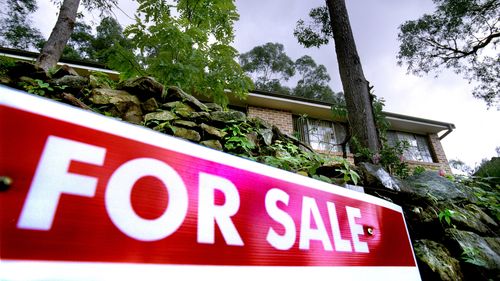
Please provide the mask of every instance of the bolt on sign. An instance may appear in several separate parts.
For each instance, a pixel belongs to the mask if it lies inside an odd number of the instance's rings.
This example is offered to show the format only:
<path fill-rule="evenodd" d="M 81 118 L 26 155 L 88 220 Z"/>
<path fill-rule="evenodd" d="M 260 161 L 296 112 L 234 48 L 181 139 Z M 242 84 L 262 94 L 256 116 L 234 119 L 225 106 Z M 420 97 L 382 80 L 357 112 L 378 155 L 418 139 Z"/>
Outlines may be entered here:
<path fill-rule="evenodd" d="M 0 280 L 163 280 L 167 277 L 215 280 L 247 280 L 281 278 L 296 280 L 311 279 L 322 280 L 420 280 L 419 274 L 401 208 L 384 200 L 243 159 L 152 131 L 8 88 L 0 87 L 0 175 L 9 179 L 9 185 L 0 191 Z"/>

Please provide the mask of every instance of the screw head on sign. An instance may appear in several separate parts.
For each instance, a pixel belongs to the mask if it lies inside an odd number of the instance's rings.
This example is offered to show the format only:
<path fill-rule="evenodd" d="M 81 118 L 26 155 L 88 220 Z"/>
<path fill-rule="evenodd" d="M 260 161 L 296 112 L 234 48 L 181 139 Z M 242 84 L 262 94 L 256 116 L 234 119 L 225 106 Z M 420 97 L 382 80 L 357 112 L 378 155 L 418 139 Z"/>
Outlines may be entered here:
<path fill-rule="evenodd" d="M 368 235 L 371 235 L 369 236 L 373 235 L 374 231 L 375 230 L 371 227 L 368 227 L 367 230 Z"/>
<path fill-rule="evenodd" d="M 12 182 L 13 182 L 11 178 L 6 176 L 0 176 L 0 191 L 4 191 L 8 189 L 12 184 Z"/>

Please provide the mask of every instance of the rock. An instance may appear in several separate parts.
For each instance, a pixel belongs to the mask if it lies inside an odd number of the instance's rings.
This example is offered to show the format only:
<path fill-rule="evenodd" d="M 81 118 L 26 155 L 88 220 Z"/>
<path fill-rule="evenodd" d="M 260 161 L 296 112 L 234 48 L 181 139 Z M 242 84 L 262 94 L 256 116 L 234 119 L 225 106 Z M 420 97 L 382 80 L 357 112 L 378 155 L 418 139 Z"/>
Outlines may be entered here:
<path fill-rule="evenodd" d="M 461 271 L 459 261 L 452 257 L 448 249 L 443 245 L 432 240 L 422 239 L 423 240 L 418 240 L 413 243 L 415 254 L 419 262 L 419 267 L 423 280 L 442 280 L 457 281 L 465 279 Z"/>
<path fill-rule="evenodd" d="M 205 103 L 206 107 L 210 110 L 208 111 L 223 111 L 222 105 L 221 107 L 219 104 L 213 103 Z"/>
<path fill-rule="evenodd" d="M 462 257 L 466 262 L 474 265 L 482 269 L 487 270 L 493 273 L 499 278 L 500 269 L 500 238 L 496 237 L 482 237 L 477 234 L 472 232 L 455 229 L 450 228 L 446 230 L 446 234 L 447 238 L 454 242 L 457 249 L 462 253 Z"/>
<path fill-rule="evenodd" d="M 376 165 L 369 163 L 364 162 L 359 165 L 363 172 L 363 175 L 365 175 L 365 183 L 370 186 L 374 181 L 387 188 L 392 190 L 401 191 L 401 184 L 398 180 L 394 178 L 388 173 L 379 165 Z"/>
<path fill-rule="evenodd" d="M 93 73 L 89 75 L 89 85 L 93 88 L 99 88 L 112 89 L 114 86 L 114 82 L 106 75 L 108 74 L 100 73 L 94 73 L 90 72 Z"/>
<path fill-rule="evenodd" d="M 201 136 L 200 135 L 197 131 L 180 127 L 173 126 L 169 127 L 171 128 L 174 134 L 174 136 L 189 140 L 193 141 L 198 142 L 201 140 Z"/>
<path fill-rule="evenodd" d="M 457 207 L 453 209 L 456 212 L 454 216 L 451 217 L 453 223 L 456 224 L 459 229 L 465 230 L 469 230 L 479 234 L 486 235 L 496 235 L 495 231 L 498 232 L 498 224 L 489 216 L 478 207 L 472 204 L 468 204 L 463 208 Z"/>
<path fill-rule="evenodd" d="M 218 138 L 218 139 L 222 139 L 227 133 L 219 129 L 212 126 L 208 125 L 202 122 L 201 127 L 204 131 L 212 136 L 214 136 Z"/>
<path fill-rule="evenodd" d="M 16 61 L 14 66 L 10 67 L 7 72 L 7 75 L 13 79 L 16 79 L 23 76 L 28 76 L 32 78 L 33 79 L 39 79 L 44 81 L 48 78 L 46 73 L 43 69 L 36 67 L 33 63 L 22 61 Z"/>
<path fill-rule="evenodd" d="M 79 74 L 71 67 L 67 65 L 63 65 L 57 69 L 55 73 L 50 76 L 54 79 L 61 78 L 68 75 L 73 76 L 79 76 Z"/>
<path fill-rule="evenodd" d="M 65 90 L 69 90 L 78 91 L 88 86 L 89 84 L 89 78 L 80 76 L 68 75 L 59 78 L 51 80 L 53 84 L 60 86 L 64 86 L 69 89 L 65 89 Z"/>
<path fill-rule="evenodd" d="M 13 81 L 9 76 L 5 76 L 1 75 L 0 78 L 0 84 L 6 85 L 10 85 L 14 82 Z"/>
<path fill-rule="evenodd" d="M 247 140 L 249 141 L 250 147 L 256 147 L 258 144 L 258 133 L 256 132 L 249 132 L 251 133 L 247 133 L 246 136 Z"/>
<path fill-rule="evenodd" d="M 272 130 L 273 129 L 273 125 L 266 121 L 258 117 L 253 117 L 248 120 L 256 127 L 259 128 L 263 128 Z"/>
<path fill-rule="evenodd" d="M 210 114 L 207 112 L 193 112 L 189 118 L 197 121 L 201 123 L 202 122 L 204 122 L 209 121 L 210 117 Z"/>
<path fill-rule="evenodd" d="M 176 125 L 189 128 L 194 128 L 198 126 L 198 124 L 194 122 L 185 120 L 175 120 L 173 124 Z"/>
<path fill-rule="evenodd" d="M 93 104 L 100 105 L 109 105 L 111 106 L 110 110 L 113 115 L 118 116 L 124 120 L 132 123 L 139 124 L 142 122 L 142 113 L 139 100 L 134 96 L 124 91 L 108 89 L 93 89 L 89 98 L 89 99 Z"/>
<path fill-rule="evenodd" d="M 162 105 L 163 108 L 166 108 L 171 110 L 172 111 L 176 114 L 185 118 L 186 118 L 190 117 L 193 112 L 195 112 L 195 110 L 190 106 L 182 102 L 178 101 L 174 101 L 174 102 L 167 103 Z"/>
<path fill-rule="evenodd" d="M 175 114 L 169 111 L 164 110 L 164 111 L 155 112 L 149 113 L 144 116 L 144 119 L 145 123 L 146 123 L 153 120 L 160 121 L 169 121 L 174 120 L 178 118 Z"/>
<path fill-rule="evenodd" d="M 210 148 L 215 149 L 220 151 L 224 151 L 223 150 L 222 144 L 218 141 L 220 140 L 204 140 L 206 141 L 202 141 L 199 143 Z"/>
<path fill-rule="evenodd" d="M 141 104 L 141 109 L 142 107 L 143 112 L 155 112 L 157 109 L 158 111 L 159 106 L 155 98 L 152 97 Z"/>
<path fill-rule="evenodd" d="M 417 194 L 423 197 L 427 197 L 431 196 L 438 200 L 457 200 L 468 199 L 468 195 L 461 190 L 452 182 L 446 178 L 439 176 L 437 172 L 433 171 L 426 171 L 418 175 L 411 176 L 404 180 L 404 187 L 403 187 L 405 191 Z"/>
<path fill-rule="evenodd" d="M 236 122 L 242 122 L 246 121 L 246 116 L 243 112 L 231 110 L 227 111 L 219 111 L 211 112 L 210 114 L 210 118 L 214 121 L 225 123 Z"/>
<path fill-rule="evenodd" d="M 262 138 L 265 144 L 269 146 L 270 145 L 272 144 L 273 137 L 274 135 L 272 131 L 272 129 L 268 128 L 263 128 L 265 129 L 260 129 L 259 128 L 258 133 Z"/>
<path fill-rule="evenodd" d="M 117 88 L 128 92 L 138 97 L 142 101 L 146 101 L 152 97 L 158 100 L 162 100 L 162 95 L 164 88 L 162 84 L 157 81 L 152 77 L 138 77 L 140 78 L 135 78 L 124 81 L 118 84 Z"/>
<path fill-rule="evenodd" d="M 170 101 L 176 101 L 180 100 L 181 101 L 189 104 L 194 107 L 196 111 L 200 110 L 201 111 L 209 111 L 208 107 L 197 99 L 181 90 L 180 88 L 176 87 L 168 87 L 170 88 L 165 88 L 162 94 L 162 96 L 165 100 Z"/>

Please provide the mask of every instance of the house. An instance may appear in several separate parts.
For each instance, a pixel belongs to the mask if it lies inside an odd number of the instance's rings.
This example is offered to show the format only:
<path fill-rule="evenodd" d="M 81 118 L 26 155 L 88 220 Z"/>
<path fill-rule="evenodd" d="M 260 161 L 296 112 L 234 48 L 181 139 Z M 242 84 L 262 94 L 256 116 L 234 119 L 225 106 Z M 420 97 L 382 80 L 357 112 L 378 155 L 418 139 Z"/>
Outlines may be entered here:
<path fill-rule="evenodd" d="M 294 136 L 314 149 L 318 152 L 341 156 L 343 155 L 340 144 L 345 140 L 346 132 L 346 120 L 334 119 L 331 110 L 331 104 L 303 98 L 280 94 L 261 91 L 252 91 L 246 100 L 230 99 L 230 106 L 245 112 L 251 117 L 258 117 L 276 126 L 284 133 Z M 390 129 L 387 136 L 389 143 L 394 143 L 398 141 L 406 141 L 411 145 L 404 155 L 405 159 L 410 166 L 421 166 L 427 169 L 437 170 L 441 169 L 451 172 L 441 141 L 445 137 L 455 129 L 455 124 L 386 112 L 384 113 L 390 124 Z M 119 73 L 104 68 L 103 65 L 81 61 L 63 59 L 60 63 L 69 65 L 82 75 L 86 75 L 91 71 L 100 71 L 106 73 L 113 79 L 117 79 Z M 6 56 L 21 60 L 34 61 L 38 54 L 36 53 L 0 48 L 0 56 Z M 348 153 L 348 159 L 353 159 L 352 153 Z"/>
<path fill-rule="evenodd" d="M 346 120 L 333 119 L 331 104 L 324 102 L 286 95 L 260 91 L 252 91 L 244 101 L 235 99 L 230 101 L 232 105 L 247 113 L 251 117 L 258 117 L 276 126 L 283 132 L 295 136 L 319 152 L 342 156 L 342 150 L 339 144 L 345 140 L 346 132 Z M 384 113 L 390 126 L 387 136 L 389 144 L 398 141 L 407 141 L 410 146 L 404 155 L 405 161 L 411 166 L 421 166 L 427 169 L 437 170 L 441 169 L 451 172 L 441 141 L 445 137 L 455 129 L 455 124 L 387 112 Z M 352 153 L 348 153 L 348 158 L 353 158 Z"/>

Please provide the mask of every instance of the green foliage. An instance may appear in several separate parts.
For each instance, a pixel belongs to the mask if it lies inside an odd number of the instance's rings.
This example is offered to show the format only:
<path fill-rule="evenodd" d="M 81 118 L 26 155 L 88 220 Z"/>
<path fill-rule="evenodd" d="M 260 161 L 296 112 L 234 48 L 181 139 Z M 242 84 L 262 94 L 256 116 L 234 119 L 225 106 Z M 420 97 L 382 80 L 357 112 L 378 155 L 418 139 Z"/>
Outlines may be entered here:
<path fill-rule="evenodd" d="M 341 162 L 344 167 L 340 169 L 336 169 L 336 171 L 341 172 L 339 173 L 343 174 L 343 179 L 345 183 L 347 183 L 351 181 L 355 184 L 353 185 L 357 185 L 358 181 L 359 181 L 360 177 L 358 173 L 352 169 L 349 163 L 346 159 L 342 159 L 344 160 Z"/>
<path fill-rule="evenodd" d="M 41 96 L 45 96 L 46 93 L 54 91 L 54 90 L 50 85 L 50 84 L 43 81 L 39 79 L 35 79 L 32 83 L 25 82 L 21 82 L 21 85 L 27 92 Z"/>
<path fill-rule="evenodd" d="M 16 60 L 5 56 L 0 56 L 0 75 L 3 75 L 7 73 L 8 69 L 9 69 L 14 66 L 15 66 Z"/>
<path fill-rule="evenodd" d="M 335 94 L 328 84 L 331 79 L 324 65 L 318 65 L 311 57 L 306 55 L 301 57 L 294 62 L 285 52 L 282 44 L 269 42 L 263 45 L 255 47 L 247 53 L 240 55 L 240 63 L 245 71 L 254 78 L 256 89 L 285 94 L 328 102 L 334 102 L 339 99 L 338 94 Z M 297 83 L 295 87 L 291 88 L 282 84 L 293 77 L 297 78 Z"/>
<path fill-rule="evenodd" d="M 475 204 L 486 209 L 486 211 L 496 218 L 497 221 L 500 221 L 500 184 L 491 183 L 490 178 L 477 177 L 471 176 L 455 176 L 455 182 L 463 185 L 467 187 L 475 196 L 477 200 Z"/>
<path fill-rule="evenodd" d="M 328 9 L 325 5 L 321 7 L 313 8 L 309 13 L 309 17 L 313 20 L 307 23 L 302 19 L 298 21 L 296 27 L 294 31 L 294 36 L 298 39 L 299 43 L 303 45 L 307 48 L 312 47 L 319 47 L 328 44 L 333 37 L 333 32 L 331 28 L 329 14 Z"/>
<path fill-rule="evenodd" d="M 296 145 L 288 141 L 277 140 L 265 149 L 267 150 L 262 153 L 266 156 L 259 156 L 256 160 L 265 164 L 282 169 L 294 172 L 302 171 L 306 172 L 314 178 L 315 174 L 317 179 L 325 181 L 324 177 L 316 174 L 317 169 L 327 163 L 337 162 L 342 158 L 334 157 L 330 157 L 316 153 L 303 151 Z"/>
<path fill-rule="evenodd" d="M 251 149 L 255 148 L 255 144 L 248 139 L 247 134 L 250 133 L 250 127 L 245 123 L 242 124 L 233 124 L 223 129 L 223 131 L 227 133 L 223 140 L 225 141 L 224 148 L 228 151 L 237 154 L 241 156 L 252 156 Z"/>
<path fill-rule="evenodd" d="M 245 72 L 252 75 L 256 88 L 260 90 L 285 93 L 289 93 L 291 90 L 281 84 L 281 81 L 288 81 L 295 73 L 294 61 L 284 52 L 284 46 L 279 43 L 273 43 L 269 42 L 263 45 L 255 47 L 248 52 L 240 55 L 239 60 L 240 64 Z"/>
<path fill-rule="evenodd" d="M 413 171 L 413 175 L 416 176 L 421 174 L 425 172 L 427 170 L 424 167 L 420 166 L 416 166 Z"/>
<path fill-rule="evenodd" d="M 426 14 L 416 20 L 408 21 L 401 25 L 398 37 L 401 43 L 398 55 L 399 64 L 406 64 L 409 72 L 419 75 L 438 71 L 443 68 L 451 69 L 457 73 L 461 73 L 467 80 L 477 82 L 478 86 L 474 89 L 473 96 L 482 99 L 490 106 L 495 105 L 500 106 L 500 53 L 494 49 L 500 40 L 500 20 L 499 22 L 500 1 L 482 0 L 432 0 L 436 5 L 436 10 L 431 14 Z"/>
<path fill-rule="evenodd" d="M 442 222 L 443 218 L 444 220 L 448 225 L 448 226 L 452 226 L 451 219 L 452 217 L 456 215 L 456 211 L 450 210 L 451 209 L 446 209 L 444 210 L 439 212 L 438 217 L 440 222 Z"/>
<path fill-rule="evenodd" d="M 475 247 L 464 247 L 461 255 L 461 259 L 466 262 L 469 263 L 479 266 L 485 267 L 487 264 L 485 260 L 481 257 L 481 250 Z"/>
<path fill-rule="evenodd" d="M 316 179 L 317 180 L 323 181 L 331 184 L 333 183 L 331 179 L 325 176 L 321 175 L 315 175 L 317 174 L 313 175 L 312 174 L 312 178 Z"/>
<path fill-rule="evenodd" d="M 179 87 L 192 94 L 202 94 L 221 104 L 227 104 L 228 100 L 226 91 L 237 97 L 244 97 L 248 91 L 252 87 L 252 83 L 235 60 L 238 54 L 236 50 L 230 46 L 234 38 L 233 23 L 240 17 L 232 0 L 209 1 L 205 0 L 176 0 L 176 6 L 169 5 L 167 1 L 145 0 L 140 0 L 135 23 L 127 27 L 124 33 L 131 39 L 133 51 L 122 48 L 113 58 L 112 65 L 122 72 L 125 78 L 148 75 L 156 78 L 160 82 L 166 85 Z"/>
<path fill-rule="evenodd" d="M 0 45 L 4 47 L 9 47 L 19 49 L 28 50 L 37 49 L 44 42 L 41 32 L 36 28 L 32 26 L 31 14 L 37 10 L 37 4 L 35 0 L 23 0 L 19 1 L 11 0 L 6 0 L 2 9 L 3 10 L 0 16 Z"/>
<path fill-rule="evenodd" d="M 383 143 L 387 142 L 387 132 L 390 128 L 390 124 L 385 115 L 383 111 L 383 107 L 385 106 L 385 101 L 383 98 L 379 98 L 372 93 L 369 94 L 371 94 L 373 98 L 372 102 L 373 112 L 375 121 L 382 144 Z M 370 92 L 371 90 L 373 88 L 370 88 Z"/>
<path fill-rule="evenodd" d="M 484 160 L 479 166 L 474 174 L 475 176 L 485 178 L 491 178 L 491 181 L 500 184 L 500 157 L 494 157 L 488 161 Z"/>
<path fill-rule="evenodd" d="M 405 178 L 409 176 L 409 171 L 408 164 L 404 160 L 404 152 L 409 148 L 409 143 L 405 141 L 398 141 L 393 145 L 389 145 L 388 142 L 383 142 L 382 147 L 378 153 L 373 153 L 368 149 L 361 146 L 357 139 L 353 138 L 353 144 L 356 148 L 357 154 L 356 156 L 359 157 L 365 161 L 369 161 L 375 164 L 379 164 L 383 166 L 391 175 L 396 175 L 401 178 Z"/>
<path fill-rule="evenodd" d="M 51 86 L 49 83 L 39 79 L 34 79 L 34 80 L 27 82 L 20 82 L 20 86 L 24 88 L 27 92 L 37 95 L 41 96 L 45 96 L 46 94 L 55 92 L 57 90 L 63 90 L 68 86 L 62 85 Z"/>
<path fill-rule="evenodd" d="M 312 99 L 330 102 L 336 101 L 336 95 L 328 84 L 331 79 L 324 65 L 317 65 L 313 59 L 309 56 L 306 55 L 296 60 L 295 65 L 296 70 L 301 77 L 298 81 L 296 86 L 293 90 L 292 95 Z"/>
<path fill-rule="evenodd" d="M 94 79 L 97 87 L 104 87 L 115 88 L 116 84 L 116 82 L 109 78 L 109 75 L 105 73 L 98 71 L 91 71 L 89 75 L 90 79 Z"/>

